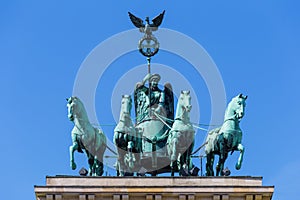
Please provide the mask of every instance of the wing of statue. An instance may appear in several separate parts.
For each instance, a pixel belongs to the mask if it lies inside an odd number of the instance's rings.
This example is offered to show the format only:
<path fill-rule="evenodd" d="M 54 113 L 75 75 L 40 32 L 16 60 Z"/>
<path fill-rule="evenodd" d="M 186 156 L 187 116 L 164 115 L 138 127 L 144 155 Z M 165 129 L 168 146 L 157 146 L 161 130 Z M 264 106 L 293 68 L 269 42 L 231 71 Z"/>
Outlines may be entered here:
<path fill-rule="evenodd" d="M 135 113 L 136 119 L 137 121 L 138 111 L 138 92 L 140 84 L 141 83 L 137 83 L 134 90 L 134 99 Z"/>
<path fill-rule="evenodd" d="M 172 87 L 170 83 L 165 83 L 164 87 L 165 101 L 166 117 L 169 119 L 174 120 L 174 99 Z M 173 123 L 173 121 L 168 121 L 168 123 L 171 127 Z"/>
<path fill-rule="evenodd" d="M 140 29 L 140 28 L 144 28 L 145 26 L 145 25 L 142 19 L 139 18 L 133 15 L 132 13 L 128 12 L 130 19 L 134 25 L 135 26 Z"/>
<path fill-rule="evenodd" d="M 152 31 L 155 31 L 159 28 L 157 27 L 160 26 L 162 22 L 165 12 L 165 9 L 162 13 L 155 17 L 152 21 L 153 23 L 149 25 L 152 27 Z"/>

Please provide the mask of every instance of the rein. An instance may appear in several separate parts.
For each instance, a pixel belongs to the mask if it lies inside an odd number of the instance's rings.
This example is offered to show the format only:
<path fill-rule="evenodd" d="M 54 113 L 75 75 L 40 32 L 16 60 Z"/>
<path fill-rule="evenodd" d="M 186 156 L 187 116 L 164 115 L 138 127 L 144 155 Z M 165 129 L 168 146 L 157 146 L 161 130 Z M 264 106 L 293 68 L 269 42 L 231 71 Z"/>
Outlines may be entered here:
<path fill-rule="evenodd" d="M 164 120 L 174 122 L 176 120 L 184 121 L 180 118 L 176 118 L 175 120 L 165 117 L 161 115 L 160 115 L 154 111 L 155 112 L 153 112 L 158 119 L 162 122 L 170 129 L 173 128 L 169 126 Z M 208 129 L 202 128 L 198 125 L 209 126 L 220 126 L 218 125 L 210 125 L 202 124 L 192 123 L 191 121 L 191 123 L 195 129 L 196 128 L 200 130 L 207 131 L 208 131 Z"/>
<path fill-rule="evenodd" d="M 234 121 L 240 122 L 239 121 L 241 120 L 235 115 L 237 114 L 233 115 L 224 120 L 224 122 L 222 123 L 224 123 L 231 120 Z"/>
<path fill-rule="evenodd" d="M 157 114 L 155 110 L 154 112 L 153 112 L 156 117 L 170 129 L 172 129 L 172 127 L 171 127 L 162 119 L 158 113 Z"/>

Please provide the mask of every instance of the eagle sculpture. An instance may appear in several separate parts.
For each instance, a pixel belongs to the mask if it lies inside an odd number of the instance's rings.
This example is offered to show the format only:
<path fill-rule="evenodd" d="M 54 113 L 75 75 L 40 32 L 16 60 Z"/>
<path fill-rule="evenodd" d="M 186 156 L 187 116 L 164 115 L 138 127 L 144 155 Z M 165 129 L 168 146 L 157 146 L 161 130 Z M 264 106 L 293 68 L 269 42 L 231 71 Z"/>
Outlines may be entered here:
<path fill-rule="evenodd" d="M 164 11 L 153 19 L 152 18 L 152 22 L 150 25 L 149 17 L 146 17 L 145 22 L 146 20 L 146 24 L 144 24 L 143 20 L 133 15 L 132 13 L 128 12 L 130 19 L 134 25 L 135 26 L 138 28 L 139 28 L 140 32 L 144 33 L 149 36 L 152 34 L 152 31 L 156 31 L 161 24 L 164 16 L 165 10 Z"/>

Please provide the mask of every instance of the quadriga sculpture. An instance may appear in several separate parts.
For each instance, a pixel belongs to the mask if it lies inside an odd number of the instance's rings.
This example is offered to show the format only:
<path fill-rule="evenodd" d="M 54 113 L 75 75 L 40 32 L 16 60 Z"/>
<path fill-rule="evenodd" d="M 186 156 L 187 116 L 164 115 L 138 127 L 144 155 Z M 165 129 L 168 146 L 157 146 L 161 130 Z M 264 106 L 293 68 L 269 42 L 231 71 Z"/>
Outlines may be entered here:
<path fill-rule="evenodd" d="M 68 98 L 67 97 L 68 117 L 74 124 L 74 128 L 72 130 L 72 140 L 73 144 L 70 147 L 70 164 L 72 169 L 75 170 L 76 168 L 76 164 L 74 160 L 74 153 L 76 150 L 82 154 L 84 149 L 88 158 L 89 170 L 89 176 L 101 176 L 103 173 L 103 155 L 106 149 L 106 138 L 103 132 L 99 129 L 92 126 L 89 121 L 86 111 L 82 102 L 78 97 L 72 97 Z"/>
<path fill-rule="evenodd" d="M 226 108 L 225 115 L 223 124 L 221 127 L 214 129 L 210 131 L 207 137 L 206 142 L 205 152 L 207 157 L 206 168 L 206 176 L 214 176 L 213 166 L 214 164 L 214 156 L 219 154 L 219 160 L 216 166 L 216 176 L 223 175 L 224 164 L 227 158 L 229 152 L 240 151 L 240 155 L 236 164 L 236 169 L 240 169 L 242 164 L 245 147 L 241 144 L 242 138 L 242 132 L 240 128 L 239 124 L 245 113 L 245 101 L 248 97 L 241 94 L 237 95 L 239 96 L 234 97 L 228 105 L 227 110 Z"/>
<path fill-rule="evenodd" d="M 171 163 L 170 165 L 171 169 L 171 176 L 174 176 L 174 172 L 178 169 L 179 171 L 184 170 L 189 172 L 192 167 L 191 156 L 194 145 L 194 134 L 195 132 L 192 125 L 190 121 L 190 117 L 189 117 L 192 106 L 191 101 L 190 91 L 182 91 L 179 97 L 176 111 L 175 120 L 171 129 L 169 135 L 167 142 L 167 147 L 168 153 L 170 157 Z"/>

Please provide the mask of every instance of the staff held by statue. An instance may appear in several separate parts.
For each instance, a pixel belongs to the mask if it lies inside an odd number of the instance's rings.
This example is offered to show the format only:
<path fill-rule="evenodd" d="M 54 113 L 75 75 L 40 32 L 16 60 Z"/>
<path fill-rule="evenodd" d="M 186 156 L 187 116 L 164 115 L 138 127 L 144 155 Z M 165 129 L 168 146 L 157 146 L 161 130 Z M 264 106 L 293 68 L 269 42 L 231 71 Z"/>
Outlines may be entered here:
<path fill-rule="evenodd" d="M 145 79 L 148 80 L 149 87 L 148 90 L 148 95 L 149 101 L 151 98 L 151 83 L 150 79 L 151 73 L 151 57 L 155 55 L 159 50 L 159 43 L 155 36 L 151 33 L 155 31 L 156 31 L 161 24 L 164 16 L 165 11 L 163 11 L 163 12 L 154 18 L 153 17 L 152 22 L 150 25 L 149 17 L 146 17 L 145 22 L 147 23 L 144 23 L 142 19 L 135 16 L 132 13 L 128 12 L 130 18 L 134 26 L 138 27 L 140 32 L 144 33 L 144 36 L 139 40 L 138 47 L 140 53 L 146 57 L 147 57 L 148 75 L 144 78 L 143 83 L 144 84 L 145 83 Z M 151 117 L 151 109 L 149 105 L 149 114 Z"/>

